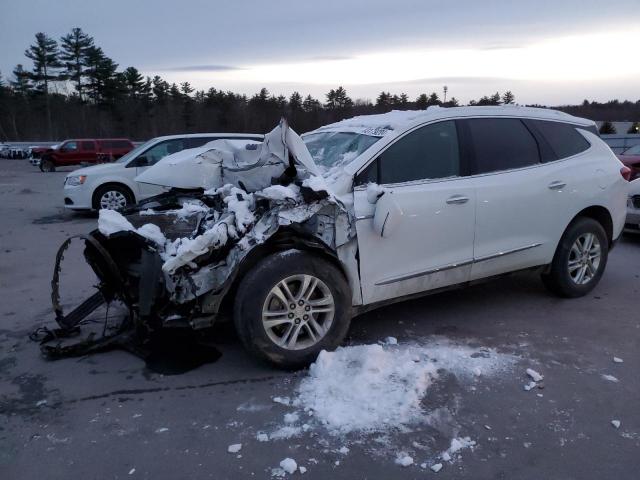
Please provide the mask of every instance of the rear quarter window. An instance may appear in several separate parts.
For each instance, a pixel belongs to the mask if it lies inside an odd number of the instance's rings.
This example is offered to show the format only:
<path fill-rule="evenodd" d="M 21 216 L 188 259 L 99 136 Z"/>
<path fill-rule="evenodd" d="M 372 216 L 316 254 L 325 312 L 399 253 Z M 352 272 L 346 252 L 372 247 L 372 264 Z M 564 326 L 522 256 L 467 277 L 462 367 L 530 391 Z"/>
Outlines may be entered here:
<path fill-rule="evenodd" d="M 590 148 L 590 144 L 577 129 L 577 126 L 565 123 L 539 120 L 532 120 L 531 122 L 538 131 L 544 138 L 558 159 L 566 158 L 583 152 Z"/>

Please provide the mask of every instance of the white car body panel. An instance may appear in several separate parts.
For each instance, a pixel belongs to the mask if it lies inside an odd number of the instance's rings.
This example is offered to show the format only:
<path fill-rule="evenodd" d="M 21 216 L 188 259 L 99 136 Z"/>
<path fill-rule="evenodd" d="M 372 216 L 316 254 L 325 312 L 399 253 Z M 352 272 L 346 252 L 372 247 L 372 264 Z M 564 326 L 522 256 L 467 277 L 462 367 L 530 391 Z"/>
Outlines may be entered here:
<path fill-rule="evenodd" d="M 468 281 L 473 257 L 473 243 L 475 218 L 475 195 L 472 183 L 467 177 L 430 182 L 416 182 L 394 185 L 385 185 L 385 190 L 392 192 L 403 213 L 402 218 L 391 238 L 383 238 L 373 230 L 371 217 L 376 207 L 367 201 L 367 193 L 365 187 L 357 187 L 354 192 L 357 237 L 360 254 L 360 271 L 362 286 L 363 302 L 367 304 Z M 451 204 L 446 201 L 456 195 L 468 198 L 468 202 L 461 204 Z"/>
<path fill-rule="evenodd" d="M 140 201 L 168 190 L 167 187 L 136 182 L 136 178 L 151 167 L 145 166 L 141 167 L 135 166 L 129 166 L 137 157 L 145 154 L 145 152 L 162 142 L 174 139 L 210 137 L 212 141 L 221 138 L 235 138 L 261 137 L 260 135 L 248 134 L 203 133 L 199 134 L 174 135 L 155 138 L 147 147 L 130 160 L 124 163 L 118 162 L 96 165 L 78 169 L 70 173 L 67 177 L 86 175 L 86 179 L 84 184 L 76 186 L 68 185 L 65 181 L 64 192 L 64 197 L 70 199 L 73 203 L 69 205 L 65 204 L 66 209 L 79 210 L 85 210 L 92 209 L 93 195 L 97 188 L 108 183 L 113 183 L 126 186 L 133 194 L 136 202 Z"/>

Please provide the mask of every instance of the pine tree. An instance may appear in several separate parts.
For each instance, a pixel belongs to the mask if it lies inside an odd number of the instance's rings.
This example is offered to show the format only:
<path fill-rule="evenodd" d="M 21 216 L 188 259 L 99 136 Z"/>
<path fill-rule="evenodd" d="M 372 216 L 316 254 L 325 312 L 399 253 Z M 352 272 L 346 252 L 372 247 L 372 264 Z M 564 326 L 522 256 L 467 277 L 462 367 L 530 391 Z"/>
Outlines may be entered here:
<path fill-rule="evenodd" d="M 291 95 L 289 99 L 289 107 L 292 112 L 302 110 L 302 105 L 303 101 L 302 97 L 299 92 L 295 91 Z"/>
<path fill-rule="evenodd" d="M 615 128 L 613 124 L 609 121 L 604 121 L 606 122 L 603 122 L 599 130 L 600 135 L 601 134 L 613 134 L 617 133 Z"/>
<path fill-rule="evenodd" d="M 128 67 L 122 72 L 123 78 L 123 82 L 127 93 L 130 98 L 138 98 L 142 93 L 145 83 L 143 77 L 136 68 L 132 67 Z"/>
<path fill-rule="evenodd" d="M 303 110 L 308 113 L 309 113 L 317 111 L 321 109 L 321 104 L 319 100 L 315 99 L 309 95 L 306 96 L 302 106 Z"/>
<path fill-rule="evenodd" d="M 515 102 L 515 97 L 511 91 L 506 91 L 502 96 L 502 100 L 503 104 L 507 105 L 512 104 Z"/>
<path fill-rule="evenodd" d="M 415 104 L 417 109 L 423 110 L 427 108 L 429 104 L 429 100 L 427 95 L 423 93 L 419 95 L 416 99 Z"/>
<path fill-rule="evenodd" d="M 429 106 L 434 106 L 441 105 L 442 102 L 441 102 L 437 93 L 434 92 L 429 95 L 429 96 L 427 104 Z"/>
<path fill-rule="evenodd" d="M 22 96 L 27 96 L 31 92 L 32 88 L 29 79 L 29 73 L 24 70 L 22 64 L 17 64 L 13 71 L 14 80 L 9 82 L 11 86 L 15 92 Z"/>
<path fill-rule="evenodd" d="M 392 97 L 390 93 L 382 91 L 377 97 L 375 106 L 381 109 L 386 109 L 391 106 L 392 102 Z"/>
<path fill-rule="evenodd" d="M 492 95 L 489 99 L 490 105 L 500 105 L 501 103 L 501 97 L 498 91 L 496 93 Z"/>
<path fill-rule="evenodd" d="M 47 121 L 47 138 L 52 139 L 52 128 L 51 113 L 49 93 L 49 83 L 58 79 L 57 72 L 61 65 L 58 58 L 58 46 L 56 41 L 40 31 L 36 36 L 36 42 L 25 51 L 25 56 L 33 61 L 33 69 L 30 78 L 34 81 L 38 88 L 45 96 L 45 105 Z"/>
<path fill-rule="evenodd" d="M 95 104 L 108 104 L 113 106 L 113 102 L 120 92 L 125 89 L 122 75 L 116 75 L 118 65 L 113 60 L 106 56 L 100 47 L 89 47 L 85 60 L 87 81 L 86 87 L 90 98 Z"/>
<path fill-rule="evenodd" d="M 84 69 L 86 64 L 86 59 L 89 49 L 94 47 L 94 39 L 82 31 L 82 29 L 77 27 L 72 29 L 71 33 L 61 37 L 60 42 L 61 49 L 60 54 L 60 59 L 63 63 L 65 68 L 64 73 L 65 77 L 75 83 L 75 88 L 81 100 L 83 99 L 83 85 L 82 80 L 85 75 Z"/>

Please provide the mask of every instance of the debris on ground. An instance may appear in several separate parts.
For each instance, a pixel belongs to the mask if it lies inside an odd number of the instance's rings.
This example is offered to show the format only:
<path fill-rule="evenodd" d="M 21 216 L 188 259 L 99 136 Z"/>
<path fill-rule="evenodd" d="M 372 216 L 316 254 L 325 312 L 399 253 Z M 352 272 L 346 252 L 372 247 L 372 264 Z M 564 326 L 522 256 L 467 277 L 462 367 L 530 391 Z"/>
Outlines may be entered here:
<path fill-rule="evenodd" d="M 613 362 L 616 363 L 623 363 L 624 361 L 624 360 L 618 357 L 613 356 L 615 357 L 613 357 Z"/>
<path fill-rule="evenodd" d="M 443 468 L 443 464 L 441 463 L 437 463 L 433 465 L 429 468 L 435 473 L 437 473 Z"/>
<path fill-rule="evenodd" d="M 604 379 L 611 382 L 617 383 L 620 381 L 615 376 L 608 374 L 603 374 L 602 377 Z"/>
<path fill-rule="evenodd" d="M 236 444 L 233 444 L 229 445 L 227 449 L 228 453 L 230 453 L 234 454 L 240 451 L 242 447 L 242 444 L 240 443 Z"/>
<path fill-rule="evenodd" d="M 280 462 L 280 466 L 285 472 L 289 474 L 293 474 L 297 469 L 297 464 L 295 460 L 291 458 L 286 458 Z"/>
<path fill-rule="evenodd" d="M 401 454 L 395 459 L 395 463 L 403 467 L 407 467 L 413 464 L 414 462 L 413 458 L 410 456 L 405 454 Z"/>
<path fill-rule="evenodd" d="M 621 421 L 619 420 L 612 420 L 611 423 L 612 424 L 614 428 L 618 429 L 621 425 Z"/>
<path fill-rule="evenodd" d="M 538 382 L 542 381 L 544 377 L 540 374 L 534 370 L 530 368 L 526 369 L 526 373 L 534 382 Z"/>

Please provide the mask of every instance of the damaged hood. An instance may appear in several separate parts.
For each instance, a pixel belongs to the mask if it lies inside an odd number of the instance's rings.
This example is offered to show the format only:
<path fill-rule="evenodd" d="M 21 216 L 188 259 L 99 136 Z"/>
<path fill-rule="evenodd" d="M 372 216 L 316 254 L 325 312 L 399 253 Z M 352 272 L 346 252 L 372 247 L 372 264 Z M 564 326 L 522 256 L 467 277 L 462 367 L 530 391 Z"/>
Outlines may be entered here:
<path fill-rule="evenodd" d="M 185 189 L 207 189 L 218 188 L 229 183 L 243 186 L 247 192 L 259 190 L 269 185 L 271 178 L 280 176 L 287 168 L 294 166 L 296 170 L 301 169 L 311 175 L 320 175 L 319 170 L 300 136 L 288 126 L 286 120 L 282 119 L 277 127 L 266 135 L 262 143 L 243 140 L 215 140 L 202 147 L 185 150 L 168 156 L 136 177 L 135 181 L 167 187 Z"/>

